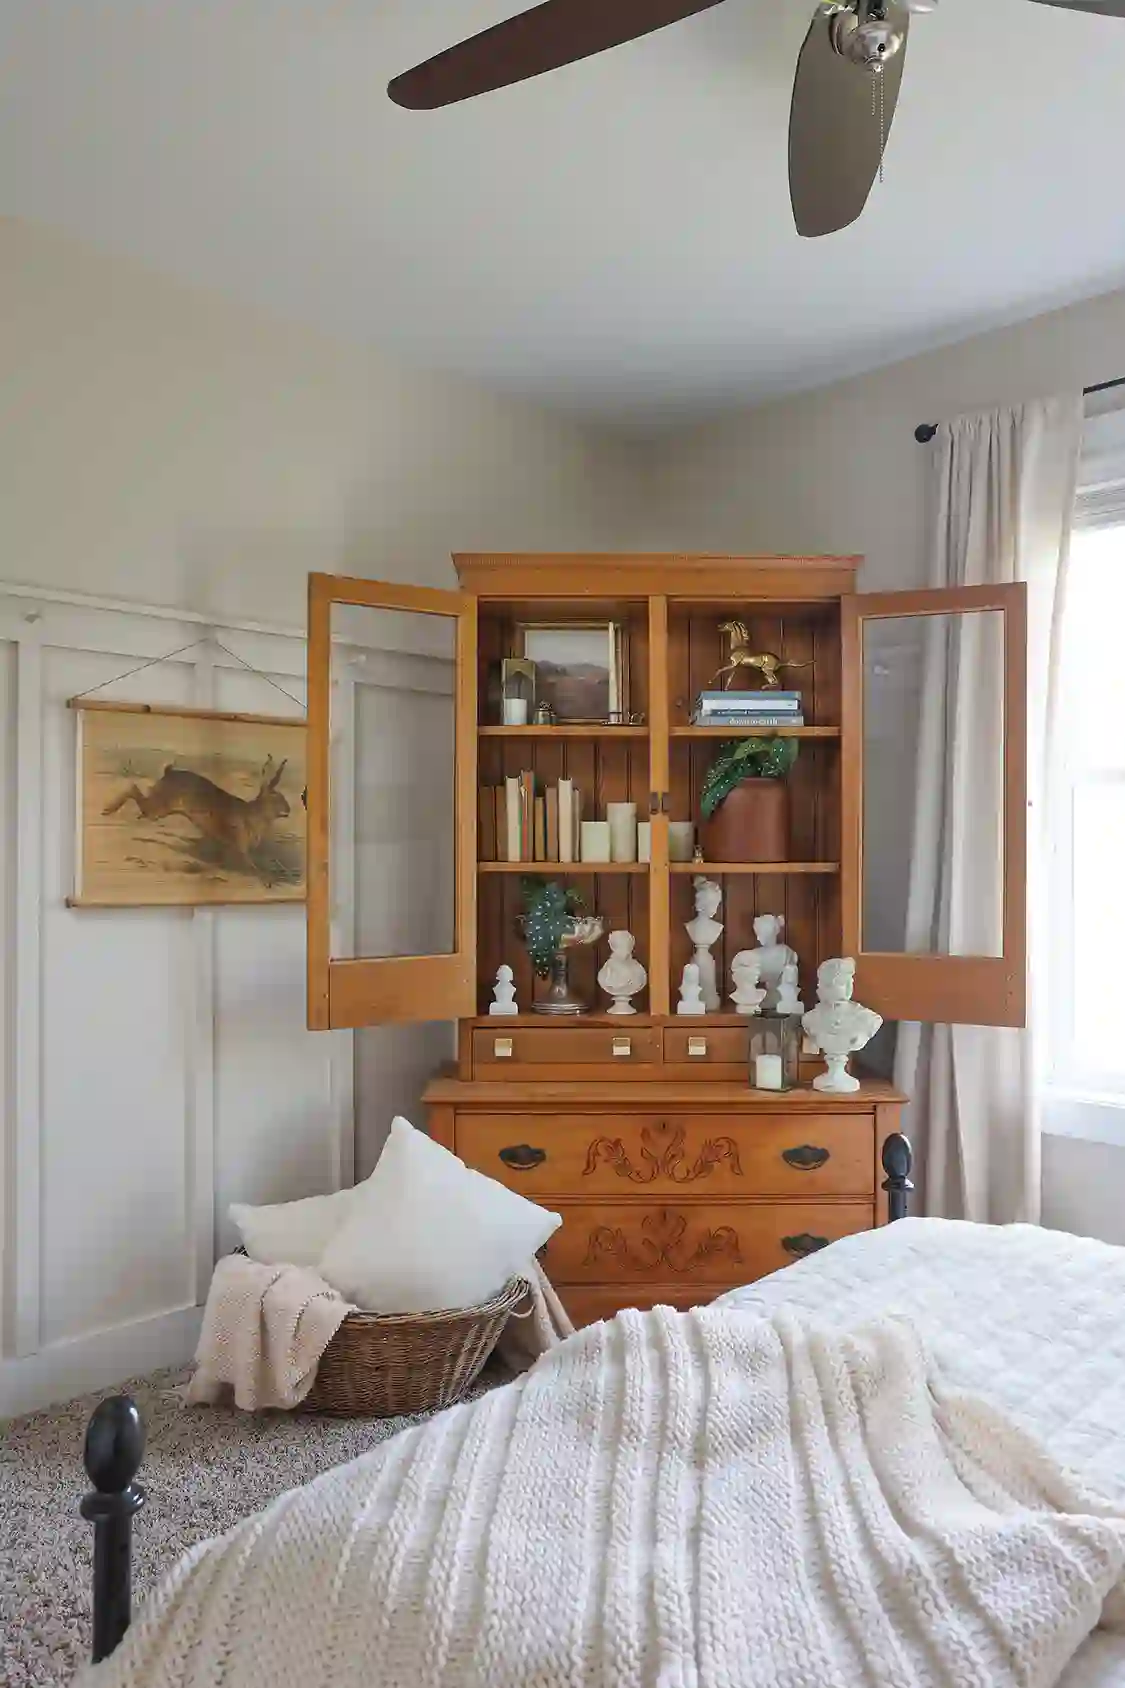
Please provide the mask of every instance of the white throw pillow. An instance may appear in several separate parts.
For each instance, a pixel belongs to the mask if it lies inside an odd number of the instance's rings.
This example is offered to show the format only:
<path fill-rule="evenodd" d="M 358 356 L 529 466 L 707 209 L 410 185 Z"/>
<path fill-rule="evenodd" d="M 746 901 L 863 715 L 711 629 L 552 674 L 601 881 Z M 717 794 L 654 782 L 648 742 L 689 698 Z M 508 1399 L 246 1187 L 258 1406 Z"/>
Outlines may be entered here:
<path fill-rule="evenodd" d="M 400 1117 L 395 1119 L 375 1172 L 359 1190 L 352 1212 L 326 1249 L 318 1269 L 327 1282 L 364 1310 L 387 1314 L 425 1312 L 473 1306 L 489 1300 L 514 1275 L 527 1269 L 536 1252 L 562 1222 L 561 1218 L 479 1173 Z"/>
<path fill-rule="evenodd" d="M 267 1206 L 231 1204 L 229 1214 L 251 1259 L 266 1264 L 288 1264 L 315 1269 L 330 1241 L 349 1216 L 358 1191 L 347 1189 L 335 1193 Z"/>

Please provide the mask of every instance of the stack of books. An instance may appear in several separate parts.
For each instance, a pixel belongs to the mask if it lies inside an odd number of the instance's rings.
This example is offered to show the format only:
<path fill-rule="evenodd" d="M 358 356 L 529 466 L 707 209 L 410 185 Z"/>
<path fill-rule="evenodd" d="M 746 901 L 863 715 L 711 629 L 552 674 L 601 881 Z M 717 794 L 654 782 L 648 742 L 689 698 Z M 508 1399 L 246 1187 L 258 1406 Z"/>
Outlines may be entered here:
<path fill-rule="evenodd" d="M 527 771 L 506 778 L 502 785 L 481 788 L 479 797 L 480 860 L 505 861 L 544 861 L 570 863 L 579 862 L 582 813 L 582 793 L 572 780 L 564 779 L 538 793 L 533 772 Z"/>
<path fill-rule="evenodd" d="M 691 724 L 697 726 L 764 727 L 803 726 L 802 693 L 777 689 L 756 691 L 704 691 L 699 695 L 691 717 Z"/>

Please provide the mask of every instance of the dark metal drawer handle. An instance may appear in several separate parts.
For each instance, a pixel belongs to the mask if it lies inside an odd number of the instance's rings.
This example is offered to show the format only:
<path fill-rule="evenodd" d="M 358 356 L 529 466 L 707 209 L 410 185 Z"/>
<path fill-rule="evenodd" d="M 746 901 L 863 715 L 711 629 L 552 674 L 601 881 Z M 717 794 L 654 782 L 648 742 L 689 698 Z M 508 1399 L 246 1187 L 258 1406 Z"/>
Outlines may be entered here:
<path fill-rule="evenodd" d="M 805 1233 L 790 1237 L 783 1237 L 781 1241 L 783 1249 L 794 1258 L 804 1258 L 828 1246 L 830 1239 Z"/>
<path fill-rule="evenodd" d="M 790 1167 L 802 1172 L 809 1172 L 823 1167 L 830 1160 L 830 1150 L 806 1144 L 783 1151 L 782 1158 Z"/>
<path fill-rule="evenodd" d="M 547 1158 L 547 1152 L 543 1149 L 524 1144 L 504 1148 L 499 1151 L 499 1157 L 506 1166 L 516 1171 L 527 1171 L 543 1164 Z"/>

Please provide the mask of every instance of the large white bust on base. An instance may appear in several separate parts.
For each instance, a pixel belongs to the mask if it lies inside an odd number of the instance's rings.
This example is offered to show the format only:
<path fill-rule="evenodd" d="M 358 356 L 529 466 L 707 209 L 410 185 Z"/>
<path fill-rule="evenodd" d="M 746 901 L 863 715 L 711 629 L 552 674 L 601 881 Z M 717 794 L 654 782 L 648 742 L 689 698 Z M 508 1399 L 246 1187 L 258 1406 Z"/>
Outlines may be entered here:
<path fill-rule="evenodd" d="M 813 1079 L 813 1088 L 820 1092 L 835 1093 L 851 1093 L 860 1089 L 860 1082 L 848 1072 L 848 1056 L 865 1047 L 883 1023 L 881 1015 L 851 1000 L 854 987 L 855 963 L 852 958 L 834 958 L 824 962 L 818 970 L 818 1004 L 803 1016 L 802 1024 L 807 1034 L 814 1039 L 825 1059 L 827 1071 Z"/>

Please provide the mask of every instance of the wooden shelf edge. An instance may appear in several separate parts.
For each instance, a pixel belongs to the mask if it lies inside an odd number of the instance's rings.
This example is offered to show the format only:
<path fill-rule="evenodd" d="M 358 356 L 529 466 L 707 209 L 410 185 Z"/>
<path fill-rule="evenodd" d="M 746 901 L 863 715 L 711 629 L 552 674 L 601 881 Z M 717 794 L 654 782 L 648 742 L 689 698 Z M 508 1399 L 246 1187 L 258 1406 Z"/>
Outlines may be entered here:
<path fill-rule="evenodd" d="M 827 876 L 838 874 L 840 870 L 839 862 L 792 862 L 750 863 L 680 862 L 669 863 L 669 871 L 675 874 L 733 875 L 746 874 L 765 876 L 820 875 Z"/>

